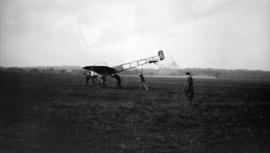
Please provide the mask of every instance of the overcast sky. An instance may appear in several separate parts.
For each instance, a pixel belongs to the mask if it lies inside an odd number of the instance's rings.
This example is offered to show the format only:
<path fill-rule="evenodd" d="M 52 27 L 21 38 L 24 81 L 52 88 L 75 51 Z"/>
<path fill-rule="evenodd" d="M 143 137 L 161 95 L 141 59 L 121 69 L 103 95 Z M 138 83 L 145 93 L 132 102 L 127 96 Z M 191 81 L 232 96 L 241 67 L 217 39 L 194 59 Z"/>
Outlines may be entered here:
<path fill-rule="evenodd" d="M 0 52 L 0 66 L 46 66 L 73 65 L 84 66 L 106 61 L 108 65 L 112 66 L 157 54 L 158 50 L 164 50 L 166 60 L 162 62 L 160 66 L 170 66 L 175 62 L 179 68 L 193 67 L 204 68 L 247 69 L 258 69 L 270 71 L 270 0 L 0 0 L 0 36 L 1 41 Z"/>

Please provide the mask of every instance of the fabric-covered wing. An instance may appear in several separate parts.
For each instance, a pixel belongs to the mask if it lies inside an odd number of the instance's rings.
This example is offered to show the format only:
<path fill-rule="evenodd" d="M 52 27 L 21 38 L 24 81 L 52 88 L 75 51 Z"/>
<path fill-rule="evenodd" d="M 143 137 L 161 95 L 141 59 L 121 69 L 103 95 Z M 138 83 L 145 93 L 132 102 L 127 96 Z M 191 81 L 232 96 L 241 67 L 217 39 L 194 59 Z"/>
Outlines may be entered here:
<path fill-rule="evenodd" d="M 118 72 L 114 69 L 110 67 L 106 66 L 86 66 L 82 68 L 84 69 L 96 72 L 97 73 L 104 76 L 110 75 Z"/>

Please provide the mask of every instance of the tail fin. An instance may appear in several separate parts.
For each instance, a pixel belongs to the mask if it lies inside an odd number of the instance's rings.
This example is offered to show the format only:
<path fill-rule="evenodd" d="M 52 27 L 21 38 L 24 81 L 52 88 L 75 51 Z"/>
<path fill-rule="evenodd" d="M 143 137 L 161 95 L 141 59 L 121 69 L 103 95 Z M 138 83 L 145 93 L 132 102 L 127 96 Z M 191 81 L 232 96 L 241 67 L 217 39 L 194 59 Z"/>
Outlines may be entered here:
<path fill-rule="evenodd" d="M 158 55 L 160 59 L 160 60 L 164 60 L 165 57 L 162 50 L 161 49 L 158 53 Z"/>

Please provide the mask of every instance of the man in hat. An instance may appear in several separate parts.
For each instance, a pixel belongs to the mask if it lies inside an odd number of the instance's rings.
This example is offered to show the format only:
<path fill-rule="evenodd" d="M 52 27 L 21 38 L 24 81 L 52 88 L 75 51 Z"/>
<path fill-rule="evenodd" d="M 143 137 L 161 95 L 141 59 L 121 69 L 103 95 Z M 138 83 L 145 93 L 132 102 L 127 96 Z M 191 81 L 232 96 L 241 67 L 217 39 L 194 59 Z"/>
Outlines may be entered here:
<path fill-rule="evenodd" d="M 193 78 L 191 77 L 191 73 L 189 72 L 184 73 L 187 75 L 188 75 L 187 81 L 185 87 L 185 92 L 187 97 L 191 102 L 193 100 L 194 96 L 193 80 Z"/>
<path fill-rule="evenodd" d="M 146 84 L 145 85 L 145 81 L 142 71 L 141 73 L 140 71 L 139 76 L 141 80 L 140 87 L 140 91 L 143 85 L 143 87 L 144 87 L 147 92 L 149 90 Z"/>

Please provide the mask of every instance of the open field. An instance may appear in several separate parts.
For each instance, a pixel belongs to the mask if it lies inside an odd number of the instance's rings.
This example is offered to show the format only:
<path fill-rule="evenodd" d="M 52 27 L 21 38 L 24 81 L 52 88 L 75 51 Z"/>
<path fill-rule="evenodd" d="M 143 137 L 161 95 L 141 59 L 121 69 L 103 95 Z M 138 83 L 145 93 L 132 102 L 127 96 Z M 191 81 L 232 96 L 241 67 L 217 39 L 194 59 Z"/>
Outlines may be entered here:
<path fill-rule="evenodd" d="M 269 124 L 270 104 L 270 82 L 266 81 L 221 80 L 217 79 L 195 79 L 195 99 L 192 104 L 188 103 L 183 93 L 185 78 L 145 78 L 151 91 L 147 92 L 138 90 L 139 77 L 122 77 L 124 89 L 118 89 L 114 87 L 116 83 L 108 78 L 108 88 L 104 89 L 97 87 L 88 87 L 84 85 L 84 77 L 80 75 L 45 73 L 21 72 L 0 72 L 1 89 L 0 94 L 0 152 L 11 153 L 15 152 L 24 153 L 118 153 L 158 153 L 173 152 L 194 153 L 198 152 L 237 153 L 263 153 L 270 152 L 270 128 Z"/>

